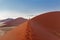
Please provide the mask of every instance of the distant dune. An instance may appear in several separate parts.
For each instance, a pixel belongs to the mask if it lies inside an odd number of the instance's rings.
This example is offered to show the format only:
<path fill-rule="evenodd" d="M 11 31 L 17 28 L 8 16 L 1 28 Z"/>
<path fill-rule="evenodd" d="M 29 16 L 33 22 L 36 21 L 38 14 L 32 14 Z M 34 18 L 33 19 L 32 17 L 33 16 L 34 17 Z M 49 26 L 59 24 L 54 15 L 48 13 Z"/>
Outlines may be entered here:
<path fill-rule="evenodd" d="M 13 19 L 10 18 L 3 20 L 0 21 L 5 23 L 3 24 L 7 24 L 2 26 L 3 27 L 7 27 L 16 26 L 28 20 L 20 17 L 19 18 Z"/>
<path fill-rule="evenodd" d="M 60 11 L 56 11 L 54 12 L 50 12 L 40 15 L 37 16 L 33 18 L 28 20 L 15 28 L 7 33 L 7 34 L 3 36 L 0 40 L 60 40 Z"/>
<path fill-rule="evenodd" d="M 11 18 L 8 18 L 6 19 L 0 20 L 0 22 L 5 22 L 10 21 L 15 19 Z"/>

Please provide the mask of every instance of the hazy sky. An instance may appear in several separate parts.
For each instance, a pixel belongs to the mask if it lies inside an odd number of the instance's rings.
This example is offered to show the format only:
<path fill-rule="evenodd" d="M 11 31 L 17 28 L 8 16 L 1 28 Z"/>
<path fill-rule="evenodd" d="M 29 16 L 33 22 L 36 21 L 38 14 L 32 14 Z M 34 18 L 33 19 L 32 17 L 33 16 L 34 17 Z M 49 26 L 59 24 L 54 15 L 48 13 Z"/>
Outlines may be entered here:
<path fill-rule="evenodd" d="M 18 17 L 28 17 L 28 15 L 38 15 L 44 13 L 42 12 L 55 11 L 60 11 L 60 0 L 0 0 L 0 19 L 8 18 L 12 18 L 13 16 L 13 18 Z"/>

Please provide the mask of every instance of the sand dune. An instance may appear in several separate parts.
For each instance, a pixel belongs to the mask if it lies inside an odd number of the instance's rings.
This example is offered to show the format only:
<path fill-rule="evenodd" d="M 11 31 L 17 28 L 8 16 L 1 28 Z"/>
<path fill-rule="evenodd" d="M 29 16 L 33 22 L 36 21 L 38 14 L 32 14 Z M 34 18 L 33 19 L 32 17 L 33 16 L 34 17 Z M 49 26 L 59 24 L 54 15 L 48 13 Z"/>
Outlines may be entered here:
<path fill-rule="evenodd" d="M 10 20 L 12 19 L 9 20 L 11 21 L 7 21 L 3 24 L 7 24 L 3 26 L 1 27 L 10 27 L 8 26 L 12 27 L 10 26 L 16 26 L 28 20 L 20 17 L 19 17 L 15 19 Z"/>
<path fill-rule="evenodd" d="M 23 23 L 11 31 L 9 32 L 5 35 L 4 34 L 4 38 L 3 36 L 0 40 L 60 40 L 60 11 L 55 11 L 57 12 L 49 12 L 35 17 Z"/>

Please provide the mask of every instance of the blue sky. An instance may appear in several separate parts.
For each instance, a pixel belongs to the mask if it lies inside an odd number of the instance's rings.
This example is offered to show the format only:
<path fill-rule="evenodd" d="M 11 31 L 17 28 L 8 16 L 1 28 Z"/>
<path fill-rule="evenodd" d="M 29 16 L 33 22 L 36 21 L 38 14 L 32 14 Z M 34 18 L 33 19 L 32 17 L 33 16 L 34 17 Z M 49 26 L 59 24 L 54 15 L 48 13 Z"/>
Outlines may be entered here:
<path fill-rule="evenodd" d="M 43 14 L 45 12 L 56 11 L 60 11 L 60 0 L 0 0 L 0 18 L 2 19 L 6 18 L 10 18 L 23 17 L 28 18 L 30 14 L 31 15 L 35 15 L 34 16 L 41 14 Z"/>

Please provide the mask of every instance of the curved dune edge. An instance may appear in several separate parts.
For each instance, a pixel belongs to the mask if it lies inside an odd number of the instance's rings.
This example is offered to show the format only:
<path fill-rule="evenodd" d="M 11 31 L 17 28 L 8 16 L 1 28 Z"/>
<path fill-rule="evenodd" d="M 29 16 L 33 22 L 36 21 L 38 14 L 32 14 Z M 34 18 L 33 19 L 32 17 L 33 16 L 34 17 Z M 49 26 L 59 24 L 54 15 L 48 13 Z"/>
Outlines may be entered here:
<path fill-rule="evenodd" d="M 60 40 L 60 11 L 56 11 L 58 12 L 48 12 L 48 13 L 37 16 L 32 19 L 27 21 L 20 25 L 16 28 L 9 32 L 3 37 L 0 39 L 1 40 Z"/>

